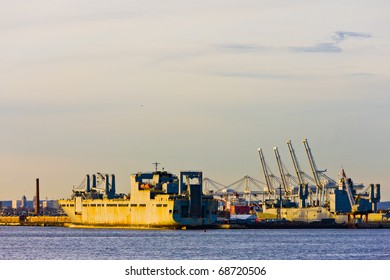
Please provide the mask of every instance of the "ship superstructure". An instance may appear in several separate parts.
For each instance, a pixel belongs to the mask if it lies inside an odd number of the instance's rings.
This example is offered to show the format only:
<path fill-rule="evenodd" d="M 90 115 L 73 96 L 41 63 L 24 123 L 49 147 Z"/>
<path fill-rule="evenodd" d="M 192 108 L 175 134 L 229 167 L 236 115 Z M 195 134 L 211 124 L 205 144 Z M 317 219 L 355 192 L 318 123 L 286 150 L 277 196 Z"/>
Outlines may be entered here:
<path fill-rule="evenodd" d="M 153 172 L 131 174 L 130 179 L 130 193 L 127 195 L 115 193 L 115 177 L 111 176 L 111 184 L 109 180 L 110 176 L 100 174 L 92 175 L 92 186 L 90 186 L 90 175 L 86 176 L 84 189 L 74 189 L 71 199 L 59 200 L 59 204 L 70 218 L 73 225 L 83 226 L 119 227 L 142 228 L 164 228 L 203 227 L 215 224 L 217 215 L 217 202 L 212 196 L 203 194 L 202 181 L 202 172 L 196 171 L 181 171 L 179 179 L 175 174 L 157 170 Z M 98 188 L 99 184 L 105 187 Z"/>

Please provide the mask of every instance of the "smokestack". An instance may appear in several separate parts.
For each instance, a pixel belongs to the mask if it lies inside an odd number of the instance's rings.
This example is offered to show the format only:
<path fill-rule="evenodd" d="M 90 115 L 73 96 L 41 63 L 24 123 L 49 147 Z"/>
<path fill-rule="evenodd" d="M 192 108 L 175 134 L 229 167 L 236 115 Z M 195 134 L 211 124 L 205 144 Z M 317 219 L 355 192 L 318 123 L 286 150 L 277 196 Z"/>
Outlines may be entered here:
<path fill-rule="evenodd" d="M 86 176 L 86 191 L 89 192 L 90 192 L 90 176 L 88 173 Z"/>
<path fill-rule="evenodd" d="M 381 198 L 380 184 L 376 184 L 375 188 L 376 190 L 376 197 L 375 197 L 377 200 L 379 202 Z"/>
<path fill-rule="evenodd" d="M 375 199 L 375 191 L 374 184 L 370 184 L 370 199 L 372 203 Z"/>
<path fill-rule="evenodd" d="M 105 179 L 106 187 L 105 185 L 106 195 L 108 195 L 110 194 L 109 183 L 109 175 L 107 174 L 105 174 Z"/>
<path fill-rule="evenodd" d="M 36 198 L 35 213 L 38 215 L 40 211 L 40 205 L 39 201 L 40 203 L 39 192 L 39 178 L 36 178 Z"/>
<path fill-rule="evenodd" d="M 92 176 L 92 188 L 96 188 L 97 185 L 96 176 L 94 173 Z"/>
<path fill-rule="evenodd" d="M 111 184 L 111 191 L 112 195 L 115 195 L 116 191 L 115 180 L 115 176 L 113 173 L 111 176 L 111 181 L 112 179 Z"/>

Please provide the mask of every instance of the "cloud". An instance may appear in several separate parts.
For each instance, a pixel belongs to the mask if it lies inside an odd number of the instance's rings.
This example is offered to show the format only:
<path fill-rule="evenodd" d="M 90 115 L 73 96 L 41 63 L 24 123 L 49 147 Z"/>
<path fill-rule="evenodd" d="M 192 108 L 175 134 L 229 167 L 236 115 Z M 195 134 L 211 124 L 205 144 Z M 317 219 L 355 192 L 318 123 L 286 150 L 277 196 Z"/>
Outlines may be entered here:
<path fill-rule="evenodd" d="M 349 38 L 363 38 L 363 39 L 372 37 L 372 35 L 368 33 L 355 32 L 341 31 L 336 31 L 333 35 L 332 37 L 335 43 L 336 41 L 337 43 L 345 40 Z"/>
<path fill-rule="evenodd" d="M 231 77 L 248 78 L 259 79 L 278 80 L 286 80 L 298 78 L 296 76 L 279 74 L 261 73 L 241 72 L 217 72 L 219 73 L 214 73 L 215 75 L 225 77 Z"/>
<path fill-rule="evenodd" d="M 358 72 L 356 73 L 351 73 L 346 76 L 349 76 L 350 77 L 363 78 L 378 77 L 378 75 L 373 73 Z"/>
<path fill-rule="evenodd" d="M 331 37 L 331 41 L 326 43 L 321 43 L 311 46 L 306 46 L 292 47 L 289 49 L 295 52 L 314 53 L 339 53 L 343 51 L 343 49 L 339 46 L 341 42 L 351 38 L 365 39 L 373 37 L 372 36 L 372 35 L 368 33 L 357 32 L 341 31 L 335 31 Z"/>
<path fill-rule="evenodd" d="M 338 53 L 342 51 L 343 50 L 334 43 L 321 43 L 313 46 L 303 47 L 292 47 L 291 50 L 298 52 L 306 52 L 310 53 L 314 52 L 325 53 Z"/>
<path fill-rule="evenodd" d="M 217 45 L 216 47 L 227 51 L 242 52 L 257 52 L 271 49 L 268 47 L 261 46 L 250 44 L 246 44 L 234 43 L 232 44 L 227 44 Z"/>
<path fill-rule="evenodd" d="M 371 38 L 372 34 L 360 32 L 342 31 L 335 31 L 330 37 L 329 42 L 322 42 L 314 45 L 308 46 L 297 46 L 286 48 L 289 50 L 294 52 L 305 53 L 339 53 L 343 51 L 340 45 L 343 42 L 350 39 L 364 39 Z M 259 46 L 261 45 L 238 43 L 233 43 L 229 44 L 223 44 L 214 46 L 221 50 L 232 52 L 243 53 L 248 53 L 270 51 L 277 49 L 275 47 Z"/>

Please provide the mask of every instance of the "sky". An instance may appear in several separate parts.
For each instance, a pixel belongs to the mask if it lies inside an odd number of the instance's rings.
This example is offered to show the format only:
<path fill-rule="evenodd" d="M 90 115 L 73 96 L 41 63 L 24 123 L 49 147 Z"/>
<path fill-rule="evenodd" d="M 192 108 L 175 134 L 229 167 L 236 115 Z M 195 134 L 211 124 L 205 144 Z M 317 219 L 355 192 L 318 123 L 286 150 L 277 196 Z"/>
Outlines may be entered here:
<path fill-rule="evenodd" d="M 276 146 L 290 174 L 294 171 L 286 143 L 290 139 L 303 170 L 311 174 L 302 141 L 307 138 L 319 169 L 327 169 L 327 176 L 337 179 L 341 164 L 355 183 L 379 183 L 382 187 L 382 200 L 390 200 L 390 30 L 390 1 L 380 0 L 313 1 L 309 0 L 242 0 L 174 1 L 32 0 L 0 1 L 0 129 L 0 200 L 20 199 L 24 195 L 31 200 L 35 192 L 35 179 L 40 178 L 41 198 L 56 199 L 70 197 L 73 188 L 83 181 L 85 174 L 102 173 L 115 174 L 118 192 L 129 193 L 129 174 L 141 171 L 151 171 L 156 160 L 167 170 L 177 174 L 181 170 L 202 170 L 205 177 L 227 185 L 247 175 L 264 182 L 257 150 L 262 147 L 267 162 L 275 175 L 279 174 L 272 148 Z"/>

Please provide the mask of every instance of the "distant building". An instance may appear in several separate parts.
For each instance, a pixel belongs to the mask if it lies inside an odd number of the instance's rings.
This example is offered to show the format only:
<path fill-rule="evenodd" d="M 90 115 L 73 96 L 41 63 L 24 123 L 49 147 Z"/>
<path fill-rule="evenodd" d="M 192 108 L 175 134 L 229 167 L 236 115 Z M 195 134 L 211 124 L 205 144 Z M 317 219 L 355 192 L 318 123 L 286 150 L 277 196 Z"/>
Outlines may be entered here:
<path fill-rule="evenodd" d="M 34 196 L 32 201 L 33 203 L 33 208 L 36 209 L 36 196 Z"/>
<path fill-rule="evenodd" d="M 26 196 L 23 196 L 21 199 L 21 203 L 20 207 L 24 209 L 27 208 L 27 200 Z"/>
<path fill-rule="evenodd" d="M 8 208 L 12 208 L 12 201 L 8 200 L 9 201 L 2 201 L 2 205 L 3 209 Z"/>
<path fill-rule="evenodd" d="M 49 208 L 52 209 L 60 209 L 60 207 L 57 201 L 55 200 L 44 200 L 46 201 L 42 201 L 42 208 L 45 209 Z"/>
<path fill-rule="evenodd" d="M 19 209 L 21 206 L 21 201 L 19 200 L 12 200 L 12 208 L 15 209 Z"/>

